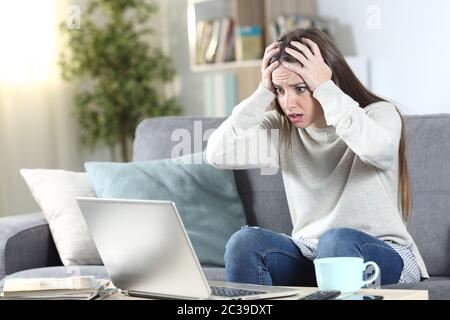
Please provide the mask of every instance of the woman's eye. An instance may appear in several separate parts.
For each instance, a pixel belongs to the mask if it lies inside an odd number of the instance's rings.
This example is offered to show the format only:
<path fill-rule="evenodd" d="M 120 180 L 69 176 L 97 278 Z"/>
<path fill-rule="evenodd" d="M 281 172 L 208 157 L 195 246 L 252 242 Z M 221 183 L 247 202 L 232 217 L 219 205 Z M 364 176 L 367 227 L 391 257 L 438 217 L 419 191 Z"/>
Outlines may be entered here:
<path fill-rule="evenodd" d="M 281 88 L 275 88 L 276 93 L 279 94 L 283 93 L 283 89 Z"/>
<path fill-rule="evenodd" d="M 306 88 L 304 87 L 296 87 L 297 92 L 300 93 L 304 93 L 306 90 Z"/>

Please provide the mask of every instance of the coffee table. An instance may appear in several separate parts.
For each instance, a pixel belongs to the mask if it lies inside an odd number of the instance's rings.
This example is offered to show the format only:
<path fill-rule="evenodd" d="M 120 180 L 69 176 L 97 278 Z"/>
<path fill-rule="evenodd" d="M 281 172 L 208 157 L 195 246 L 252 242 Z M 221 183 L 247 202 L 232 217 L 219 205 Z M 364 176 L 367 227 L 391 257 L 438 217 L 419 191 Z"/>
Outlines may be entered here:
<path fill-rule="evenodd" d="M 429 300 L 428 290 L 422 290 L 388 289 L 362 289 L 354 294 L 361 295 L 376 295 L 383 296 L 383 300 Z M 301 294 L 296 295 L 296 296 L 280 298 L 280 299 L 285 300 L 293 300 L 298 299 L 304 296 L 312 293 L 318 290 L 318 288 L 306 287 L 298 287 L 302 290 Z"/>
<path fill-rule="evenodd" d="M 383 296 L 383 300 L 429 300 L 428 290 L 422 290 L 388 289 L 362 289 L 355 294 L 364 295 L 379 295 Z M 314 292 L 318 290 L 318 288 L 310 287 L 296 287 L 302 292 L 296 295 L 288 297 L 284 297 L 275 299 L 276 300 L 297 300 L 302 297 Z M 115 293 L 110 296 L 104 299 L 107 300 L 146 300 L 148 299 L 134 297 L 130 297 L 120 293 Z"/>

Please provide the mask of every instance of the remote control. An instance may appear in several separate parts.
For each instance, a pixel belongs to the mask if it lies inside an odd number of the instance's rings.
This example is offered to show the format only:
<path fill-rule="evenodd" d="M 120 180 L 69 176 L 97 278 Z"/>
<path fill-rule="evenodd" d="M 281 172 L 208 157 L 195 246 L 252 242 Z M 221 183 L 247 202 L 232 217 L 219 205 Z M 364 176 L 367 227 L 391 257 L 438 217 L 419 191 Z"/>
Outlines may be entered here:
<path fill-rule="evenodd" d="M 340 291 L 328 290 L 321 290 L 323 291 L 318 291 L 303 297 L 298 300 L 326 300 L 334 298 L 340 295 L 341 292 Z"/>

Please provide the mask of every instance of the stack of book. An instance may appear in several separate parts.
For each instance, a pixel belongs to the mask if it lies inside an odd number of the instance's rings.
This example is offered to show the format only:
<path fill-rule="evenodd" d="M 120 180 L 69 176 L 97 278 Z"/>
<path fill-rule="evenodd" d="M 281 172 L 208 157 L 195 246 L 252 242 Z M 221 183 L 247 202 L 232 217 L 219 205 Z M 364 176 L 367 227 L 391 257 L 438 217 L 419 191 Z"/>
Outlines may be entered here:
<path fill-rule="evenodd" d="M 111 283 L 107 280 L 97 280 L 92 276 L 80 276 L 76 277 L 56 278 L 5 279 L 3 291 L 1 298 L 5 299 L 32 300 L 63 300 L 67 299 L 74 300 L 87 300 L 94 299 L 102 295 L 102 292 L 106 290 Z"/>
<path fill-rule="evenodd" d="M 197 24 L 196 57 L 196 64 L 217 63 L 231 61 L 235 59 L 234 50 L 234 20 L 228 17 L 205 21 L 199 21 Z"/>

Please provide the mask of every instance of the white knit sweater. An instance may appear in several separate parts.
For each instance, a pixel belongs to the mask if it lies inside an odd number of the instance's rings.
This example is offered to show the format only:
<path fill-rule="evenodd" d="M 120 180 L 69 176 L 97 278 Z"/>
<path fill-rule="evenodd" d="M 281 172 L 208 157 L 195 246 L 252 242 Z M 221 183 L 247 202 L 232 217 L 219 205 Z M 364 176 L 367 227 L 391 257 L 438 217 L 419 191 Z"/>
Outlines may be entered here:
<path fill-rule="evenodd" d="M 260 85 L 252 95 L 234 108 L 231 116 L 210 136 L 206 151 L 207 159 L 210 164 L 220 169 L 281 168 L 293 227 L 292 238 L 306 238 L 317 241 L 324 232 L 332 228 L 344 227 L 357 229 L 384 241 L 391 241 L 411 249 L 421 272 L 423 278 L 429 277 L 423 260 L 401 217 L 401 211 L 399 185 L 399 145 L 401 134 L 401 118 L 394 105 L 385 101 L 372 104 L 363 109 L 330 80 L 322 84 L 312 94 L 321 104 L 328 127 L 320 129 L 311 126 L 305 129 L 294 128 L 291 135 L 292 149 L 287 159 L 285 155 L 285 144 L 275 130 L 280 128 L 281 119 L 276 111 L 266 111 L 276 97 L 272 92 Z"/>

